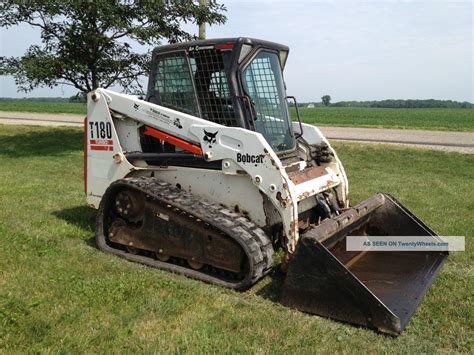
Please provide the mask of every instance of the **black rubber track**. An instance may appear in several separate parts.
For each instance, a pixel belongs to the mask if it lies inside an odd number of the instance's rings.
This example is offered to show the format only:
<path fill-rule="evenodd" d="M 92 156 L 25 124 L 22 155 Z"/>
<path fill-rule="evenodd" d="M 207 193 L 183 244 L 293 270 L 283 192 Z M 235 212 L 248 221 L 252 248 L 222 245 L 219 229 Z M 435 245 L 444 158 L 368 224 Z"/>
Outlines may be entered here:
<path fill-rule="evenodd" d="M 270 240 L 264 232 L 253 223 L 241 216 L 221 206 L 201 200 L 191 194 L 157 178 L 151 177 L 139 177 L 118 180 L 112 183 L 104 194 L 99 207 L 96 224 L 96 244 L 100 250 L 122 257 L 128 260 L 181 274 L 210 283 L 229 288 L 241 290 L 250 287 L 269 272 L 273 264 L 273 257 L 274 251 Z M 103 212 L 113 208 L 115 194 L 122 189 L 129 189 L 143 192 L 149 198 L 172 206 L 201 221 L 195 223 L 204 223 L 232 238 L 241 246 L 248 259 L 249 270 L 243 279 L 232 281 L 225 279 L 211 273 L 207 273 L 180 265 L 160 261 L 144 255 L 132 254 L 120 249 L 115 248 L 108 244 L 105 234 L 108 227 L 104 222 L 109 214 Z"/>

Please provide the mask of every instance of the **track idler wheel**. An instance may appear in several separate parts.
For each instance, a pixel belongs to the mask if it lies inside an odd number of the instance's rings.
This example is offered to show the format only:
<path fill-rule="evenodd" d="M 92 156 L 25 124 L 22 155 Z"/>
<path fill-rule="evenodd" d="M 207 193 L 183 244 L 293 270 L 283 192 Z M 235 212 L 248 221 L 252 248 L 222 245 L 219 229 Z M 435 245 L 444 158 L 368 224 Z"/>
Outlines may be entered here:
<path fill-rule="evenodd" d="M 203 263 L 193 260 L 188 259 L 187 262 L 191 267 L 192 268 L 196 270 L 197 270 L 201 269 L 204 265 Z"/>
<path fill-rule="evenodd" d="M 168 262 L 171 256 L 167 254 L 164 254 L 160 248 L 160 251 L 155 253 L 155 257 L 160 261 L 164 262 Z"/>
<path fill-rule="evenodd" d="M 131 222 L 139 222 L 143 219 L 143 215 L 145 204 L 145 197 L 143 193 L 137 191 L 127 190 L 123 190 L 118 192 L 115 198 L 115 209 L 118 215 L 127 220 Z"/>

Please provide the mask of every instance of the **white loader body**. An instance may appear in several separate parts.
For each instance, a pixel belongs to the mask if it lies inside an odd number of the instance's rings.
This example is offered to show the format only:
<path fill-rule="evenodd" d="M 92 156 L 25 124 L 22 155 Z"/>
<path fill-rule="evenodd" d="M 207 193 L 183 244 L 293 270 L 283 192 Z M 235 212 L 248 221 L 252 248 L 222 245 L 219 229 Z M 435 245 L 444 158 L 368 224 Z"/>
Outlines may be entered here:
<path fill-rule="evenodd" d="M 269 223 L 282 222 L 287 251 L 291 253 L 295 248 L 299 237 L 298 216 L 302 212 L 316 206 L 314 195 L 335 187 L 340 204 L 347 206 L 348 183 L 344 169 L 335 152 L 317 127 L 304 124 L 302 139 L 306 144 L 297 146 L 300 160 L 288 166 L 283 166 L 279 158 L 260 133 L 236 127 L 227 127 L 161 106 L 140 100 L 134 96 L 116 93 L 106 89 L 99 89 L 89 94 L 87 119 L 85 123 L 86 185 L 87 203 L 97 209 L 106 189 L 115 180 L 133 176 L 154 176 L 178 186 L 208 201 L 221 204 L 232 210 L 243 211 L 247 217 L 258 226 L 263 227 Z M 176 139 L 189 151 L 202 154 L 207 161 L 222 161 L 222 170 L 214 170 L 175 166 L 165 167 L 150 166 L 143 160 L 127 160 L 127 153 L 141 151 L 138 128 L 144 125 Z M 326 144 L 334 156 L 333 161 L 307 169 L 307 163 L 310 159 L 307 146 L 317 145 Z M 271 202 L 271 209 L 264 204 L 265 197 Z M 299 130 L 299 124 L 293 123 L 295 131 Z M 288 170 L 297 178 L 290 178 Z"/>

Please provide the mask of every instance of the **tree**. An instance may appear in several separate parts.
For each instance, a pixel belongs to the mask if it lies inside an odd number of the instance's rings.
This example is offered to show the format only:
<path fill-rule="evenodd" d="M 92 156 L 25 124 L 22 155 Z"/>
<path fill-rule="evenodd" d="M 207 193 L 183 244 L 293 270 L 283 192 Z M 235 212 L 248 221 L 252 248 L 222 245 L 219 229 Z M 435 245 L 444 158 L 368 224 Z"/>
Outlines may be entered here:
<path fill-rule="evenodd" d="M 324 105 L 325 106 L 329 106 L 330 104 L 331 99 L 330 95 L 325 95 L 321 97 L 322 102 Z"/>
<path fill-rule="evenodd" d="M 206 23 L 204 22 L 198 17 L 198 18 L 197 22 L 199 27 L 199 31 L 198 38 L 202 40 L 206 39 Z M 201 8 L 205 8 L 207 5 L 207 0 L 199 0 L 199 4 Z"/>
<path fill-rule="evenodd" d="M 129 44 L 134 41 L 151 48 L 166 39 L 172 43 L 196 38 L 181 28 L 183 23 L 195 23 L 222 24 L 227 20 L 223 13 L 227 9 L 213 0 L 208 1 L 206 7 L 201 6 L 196 2 L 189 0 L 97 0 L 93 1 L 83 0 L 40 1 L 4 0 L 0 4 L 0 26 L 8 28 L 22 23 L 27 23 L 41 30 L 42 46 L 31 45 L 22 57 L 0 57 L 0 75 L 13 75 L 20 91 L 28 92 L 37 87 L 52 87 L 62 84 L 70 85 L 85 93 L 99 87 L 107 88 L 113 85 L 121 86 L 128 93 L 142 88 L 138 78 L 148 73 L 151 54 L 150 48 L 146 53 L 136 53 Z"/>
<path fill-rule="evenodd" d="M 87 101 L 87 97 L 86 93 L 82 92 L 80 92 L 75 95 L 71 96 L 68 100 L 68 102 L 73 103 L 86 103 Z"/>

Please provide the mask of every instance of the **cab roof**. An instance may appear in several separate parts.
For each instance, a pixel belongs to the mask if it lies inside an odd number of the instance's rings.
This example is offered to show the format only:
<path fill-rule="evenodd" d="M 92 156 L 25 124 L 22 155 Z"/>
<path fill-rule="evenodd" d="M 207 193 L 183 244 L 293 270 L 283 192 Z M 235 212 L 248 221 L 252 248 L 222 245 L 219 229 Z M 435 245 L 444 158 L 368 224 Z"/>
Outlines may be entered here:
<path fill-rule="evenodd" d="M 289 52 L 289 47 L 284 45 L 273 42 L 257 39 L 245 37 L 237 37 L 235 38 L 222 38 L 199 40 L 183 42 L 173 44 L 158 46 L 153 50 L 153 53 L 160 53 L 183 49 L 186 49 L 190 47 L 197 47 L 214 45 L 231 44 L 237 45 L 248 44 L 256 47 L 259 46 L 276 50 Z"/>

